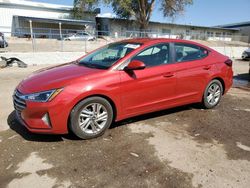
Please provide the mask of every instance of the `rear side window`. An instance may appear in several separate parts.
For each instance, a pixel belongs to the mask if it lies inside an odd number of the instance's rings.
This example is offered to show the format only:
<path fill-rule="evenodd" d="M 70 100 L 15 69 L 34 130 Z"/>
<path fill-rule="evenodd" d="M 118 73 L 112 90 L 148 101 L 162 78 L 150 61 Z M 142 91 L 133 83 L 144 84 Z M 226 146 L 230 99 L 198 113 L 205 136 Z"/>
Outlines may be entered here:
<path fill-rule="evenodd" d="M 178 43 L 176 43 L 175 46 L 175 52 L 176 62 L 180 62 L 191 61 L 201 59 L 207 56 L 209 51 L 201 47 L 194 45 Z"/>

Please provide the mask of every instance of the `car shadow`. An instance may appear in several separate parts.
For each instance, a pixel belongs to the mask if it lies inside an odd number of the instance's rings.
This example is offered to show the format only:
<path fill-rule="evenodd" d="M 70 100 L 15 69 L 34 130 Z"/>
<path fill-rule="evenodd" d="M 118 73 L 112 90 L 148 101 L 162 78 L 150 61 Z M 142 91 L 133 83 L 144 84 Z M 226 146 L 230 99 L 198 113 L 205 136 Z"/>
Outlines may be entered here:
<path fill-rule="evenodd" d="M 61 135 L 40 134 L 34 133 L 29 132 L 26 127 L 25 127 L 17 120 L 15 111 L 14 111 L 7 117 L 7 122 L 10 128 L 11 129 L 21 136 L 22 136 L 22 138 L 28 141 L 43 142 L 58 142 L 66 140 L 73 140 L 77 141 L 77 140 L 81 141 L 81 139 L 75 136 L 73 133 L 69 132 L 69 134 Z M 200 109 L 200 105 L 198 104 L 190 104 L 192 105 L 188 105 L 159 111 L 137 116 L 120 121 L 114 123 L 110 126 L 110 130 L 111 129 L 122 126 L 127 124 L 134 123 L 139 121 L 148 120 L 175 113 L 195 108 L 196 109 Z"/>
<path fill-rule="evenodd" d="M 168 109 L 155 112 L 145 114 L 137 116 L 123 120 L 116 122 L 111 125 L 110 129 L 118 127 L 124 125 L 132 123 L 134 123 L 145 120 L 149 120 L 155 118 L 159 118 L 159 117 L 168 115 L 176 113 L 187 110 L 196 109 L 201 109 L 201 105 L 197 103 L 196 104 L 192 104 L 178 107 Z"/>
<path fill-rule="evenodd" d="M 62 141 L 66 139 L 71 140 L 81 140 L 71 133 L 70 133 L 66 135 L 57 135 L 41 134 L 37 134 L 29 132 L 26 127 L 25 127 L 17 120 L 15 111 L 11 112 L 13 113 L 10 113 L 7 119 L 7 122 L 10 128 L 11 129 L 28 141 L 45 142 L 57 142 Z"/>

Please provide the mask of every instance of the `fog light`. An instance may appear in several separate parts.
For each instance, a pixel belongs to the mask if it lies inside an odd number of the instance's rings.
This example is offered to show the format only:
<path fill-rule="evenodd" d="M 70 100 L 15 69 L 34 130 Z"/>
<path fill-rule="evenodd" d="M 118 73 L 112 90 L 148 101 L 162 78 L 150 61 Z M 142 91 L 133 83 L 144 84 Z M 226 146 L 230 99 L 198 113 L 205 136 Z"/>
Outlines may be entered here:
<path fill-rule="evenodd" d="M 51 124 L 50 119 L 48 113 L 47 113 L 42 117 L 42 121 L 51 128 Z"/>

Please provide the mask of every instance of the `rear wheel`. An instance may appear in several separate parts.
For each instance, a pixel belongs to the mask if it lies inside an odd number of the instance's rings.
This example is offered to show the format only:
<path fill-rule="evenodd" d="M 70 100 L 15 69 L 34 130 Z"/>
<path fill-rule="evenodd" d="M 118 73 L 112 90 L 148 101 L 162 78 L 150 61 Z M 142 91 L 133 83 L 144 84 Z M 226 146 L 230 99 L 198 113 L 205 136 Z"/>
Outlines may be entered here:
<path fill-rule="evenodd" d="M 223 93 L 223 87 L 220 81 L 216 79 L 214 80 L 212 80 L 207 86 L 203 96 L 203 102 L 202 102 L 204 107 L 208 109 L 212 108 L 219 104 L 220 101 Z"/>
<path fill-rule="evenodd" d="M 105 130 L 108 129 L 112 122 L 113 118 L 113 111 L 112 107 L 109 102 L 105 99 L 100 97 L 91 97 L 84 100 L 77 104 L 71 112 L 70 124 L 70 128 L 74 134 L 80 138 L 85 139 L 89 139 L 101 136 L 103 133 L 104 135 Z"/>

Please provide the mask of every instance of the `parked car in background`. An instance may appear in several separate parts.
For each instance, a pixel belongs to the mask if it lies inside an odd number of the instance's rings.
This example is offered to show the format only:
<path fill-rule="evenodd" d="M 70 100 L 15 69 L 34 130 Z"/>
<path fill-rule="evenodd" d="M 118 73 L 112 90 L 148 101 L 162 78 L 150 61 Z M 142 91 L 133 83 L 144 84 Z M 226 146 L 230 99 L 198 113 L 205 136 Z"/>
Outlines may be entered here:
<path fill-rule="evenodd" d="M 97 137 L 103 134 L 107 128 L 108 129 L 112 122 L 143 114 L 192 103 L 200 103 L 206 108 L 214 108 L 220 101 L 223 95 L 229 90 L 232 85 L 233 72 L 232 69 L 232 61 L 227 57 L 206 46 L 194 42 L 174 39 L 162 39 L 143 38 L 139 39 L 131 39 L 109 44 L 84 56 L 73 62 L 42 70 L 35 73 L 22 81 L 17 87 L 13 95 L 14 105 L 18 119 L 26 128 L 32 132 L 40 133 L 63 134 L 68 133 L 70 130 L 82 139 L 88 139 Z"/>
<path fill-rule="evenodd" d="M 64 40 L 69 41 L 92 41 L 96 39 L 96 37 L 86 32 L 83 32 L 79 33 L 69 34 L 69 36 L 64 38 Z"/>
<path fill-rule="evenodd" d="M 8 44 L 5 38 L 3 33 L 0 32 L 0 48 L 3 48 L 8 47 Z"/>
<path fill-rule="evenodd" d="M 242 55 L 242 60 L 250 60 L 250 48 L 249 48 L 243 52 Z M 248 71 L 250 76 L 250 61 L 249 63 L 249 70 Z"/>
<path fill-rule="evenodd" d="M 245 60 L 250 60 L 250 48 L 249 48 L 243 52 L 242 55 L 242 59 Z"/>

